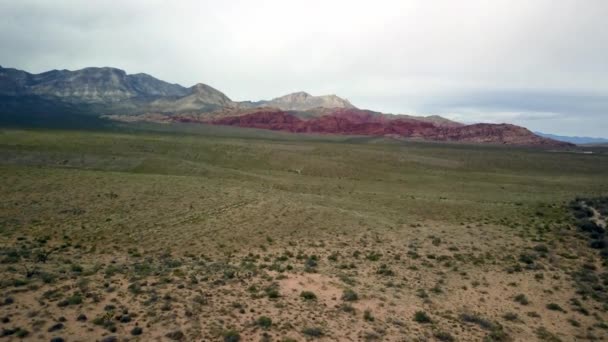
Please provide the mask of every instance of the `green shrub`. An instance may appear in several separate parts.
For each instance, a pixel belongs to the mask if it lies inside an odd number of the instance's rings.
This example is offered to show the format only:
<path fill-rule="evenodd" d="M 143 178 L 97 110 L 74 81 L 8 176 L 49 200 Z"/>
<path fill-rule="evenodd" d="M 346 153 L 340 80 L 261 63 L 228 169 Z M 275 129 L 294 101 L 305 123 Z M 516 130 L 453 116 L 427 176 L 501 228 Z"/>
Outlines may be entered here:
<path fill-rule="evenodd" d="M 358 300 L 358 295 L 354 290 L 350 289 L 347 289 L 343 291 L 342 298 L 345 301 L 354 301 Z"/>
<path fill-rule="evenodd" d="M 272 325 L 272 321 L 269 317 L 265 316 L 262 316 L 257 319 L 256 324 L 264 329 L 269 329 Z"/>
<path fill-rule="evenodd" d="M 317 299 L 317 298 L 316 294 L 310 291 L 303 291 L 300 293 L 300 297 L 307 301 L 312 301 Z"/>
<path fill-rule="evenodd" d="M 223 333 L 223 338 L 224 342 L 239 342 L 240 340 L 240 335 L 237 331 L 233 330 L 229 330 Z"/>
<path fill-rule="evenodd" d="M 302 332 L 303 334 L 308 336 L 311 337 L 320 337 L 324 335 L 323 331 L 320 328 L 316 327 L 307 327 L 302 330 Z"/>
<path fill-rule="evenodd" d="M 460 315 L 460 317 L 463 322 L 472 323 L 477 325 L 484 329 L 489 330 L 495 330 L 497 327 L 497 325 L 490 321 L 476 314 L 472 313 L 464 313 Z"/>
<path fill-rule="evenodd" d="M 522 305 L 527 305 L 529 304 L 529 300 L 527 298 L 524 294 L 518 294 L 514 299 L 515 301 Z"/>
<path fill-rule="evenodd" d="M 546 308 L 553 311 L 560 311 L 564 312 L 565 310 L 559 305 L 555 303 L 550 303 L 546 305 Z"/>
<path fill-rule="evenodd" d="M 452 342 L 456 341 L 454 337 L 449 333 L 448 332 L 438 331 L 439 332 L 435 332 L 434 336 L 437 340 L 445 342 Z"/>
<path fill-rule="evenodd" d="M 414 321 L 420 323 L 431 323 L 432 320 L 431 319 L 424 311 L 416 311 L 413 318 Z"/>

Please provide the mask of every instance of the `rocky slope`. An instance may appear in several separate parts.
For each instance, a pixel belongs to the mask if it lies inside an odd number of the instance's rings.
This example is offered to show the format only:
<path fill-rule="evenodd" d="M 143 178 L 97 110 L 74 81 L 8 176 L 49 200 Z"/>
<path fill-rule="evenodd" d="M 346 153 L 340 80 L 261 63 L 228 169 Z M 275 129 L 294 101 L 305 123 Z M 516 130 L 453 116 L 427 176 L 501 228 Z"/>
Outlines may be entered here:
<path fill-rule="evenodd" d="M 284 110 L 303 111 L 319 108 L 356 108 L 347 100 L 334 95 L 313 96 L 305 92 L 297 92 L 275 98 L 269 101 L 261 101 L 249 104 L 254 107 L 271 107 Z"/>

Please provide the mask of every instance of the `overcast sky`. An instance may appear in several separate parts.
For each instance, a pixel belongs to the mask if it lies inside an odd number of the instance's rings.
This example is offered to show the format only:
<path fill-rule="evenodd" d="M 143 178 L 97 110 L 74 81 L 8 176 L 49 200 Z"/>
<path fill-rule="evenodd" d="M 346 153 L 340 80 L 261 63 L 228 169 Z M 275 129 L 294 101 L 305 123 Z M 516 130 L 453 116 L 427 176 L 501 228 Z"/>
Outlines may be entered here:
<path fill-rule="evenodd" d="M 575 0 L 381 1 L 316 1 L 232 1 L 124 0 L 118 1 L 0 0 L 0 65 L 38 72 L 54 69 L 77 69 L 89 66 L 114 66 L 132 73 L 144 72 L 164 80 L 188 86 L 201 82 L 217 88 L 234 100 L 268 99 L 302 89 L 314 95 L 335 94 L 347 98 L 358 107 L 392 113 L 442 115 L 465 122 L 507 122 L 523 125 L 533 130 L 558 134 L 608 137 L 608 0 Z"/>

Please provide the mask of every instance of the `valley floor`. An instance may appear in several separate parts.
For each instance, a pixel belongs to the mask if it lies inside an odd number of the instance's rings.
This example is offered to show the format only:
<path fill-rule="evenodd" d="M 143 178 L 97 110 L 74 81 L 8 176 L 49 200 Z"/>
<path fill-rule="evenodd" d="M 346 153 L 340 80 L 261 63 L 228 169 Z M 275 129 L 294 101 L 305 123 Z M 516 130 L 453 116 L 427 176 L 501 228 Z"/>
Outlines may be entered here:
<path fill-rule="evenodd" d="M 608 304 L 604 288 L 608 283 L 601 256 L 580 233 L 569 204 L 578 196 L 595 197 L 608 195 L 608 156 L 603 149 L 592 155 L 555 153 L 519 148 L 397 142 L 373 138 L 300 136 L 250 130 L 214 128 L 208 131 L 121 129 L 112 131 L 0 130 L 0 340 L 121 341 L 215 340 L 226 341 L 382 340 L 387 341 L 566 341 L 608 339 Z"/>

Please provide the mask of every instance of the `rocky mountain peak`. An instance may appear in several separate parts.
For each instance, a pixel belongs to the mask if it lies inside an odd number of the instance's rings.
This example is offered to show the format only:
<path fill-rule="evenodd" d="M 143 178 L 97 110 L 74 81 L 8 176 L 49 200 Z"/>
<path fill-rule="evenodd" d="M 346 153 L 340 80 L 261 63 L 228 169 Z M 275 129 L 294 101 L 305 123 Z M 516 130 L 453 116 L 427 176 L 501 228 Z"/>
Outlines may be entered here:
<path fill-rule="evenodd" d="M 275 107 L 284 110 L 308 110 L 321 107 L 324 108 L 356 108 L 350 102 L 335 95 L 314 96 L 304 91 L 300 91 L 272 99 L 274 100 L 260 102 L 261 106 Z"/>

